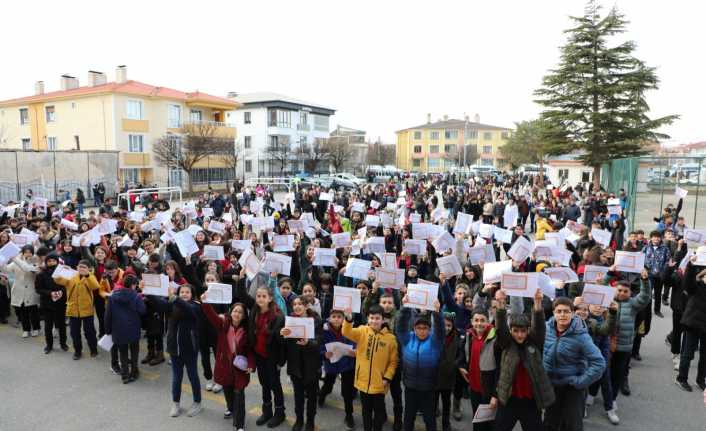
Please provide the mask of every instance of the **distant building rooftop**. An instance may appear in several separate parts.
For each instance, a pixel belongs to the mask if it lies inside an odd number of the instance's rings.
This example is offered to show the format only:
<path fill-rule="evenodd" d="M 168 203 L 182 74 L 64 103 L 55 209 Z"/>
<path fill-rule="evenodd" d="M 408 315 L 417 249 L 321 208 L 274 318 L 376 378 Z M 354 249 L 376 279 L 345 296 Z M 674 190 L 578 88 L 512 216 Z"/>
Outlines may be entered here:
<path fill-rule="evenodd" d="M 233 99 L 247 107 L 261 106 L 268 107 L 281 107 L 291 109 L 299 109 L 303 107 L 311 108 L 312 112 L 318 113 L 324 115 L 334 115 L 335 109 L 318 104 L 271 92 L 255 92 L 253 93 L 239 94 Z"/>
<path fill-rule="evenodd" d="M 469 121 L 454 119 L 449 119 L 447 120 L 427 123 L 417 126 L 399 130 L 397 131 L 399 132 L 416 129 L 460 129 L 466 127 L 467 124 L 470 129 L 502 130 L 512 130 L 508 128 L 480 123 Z"/>

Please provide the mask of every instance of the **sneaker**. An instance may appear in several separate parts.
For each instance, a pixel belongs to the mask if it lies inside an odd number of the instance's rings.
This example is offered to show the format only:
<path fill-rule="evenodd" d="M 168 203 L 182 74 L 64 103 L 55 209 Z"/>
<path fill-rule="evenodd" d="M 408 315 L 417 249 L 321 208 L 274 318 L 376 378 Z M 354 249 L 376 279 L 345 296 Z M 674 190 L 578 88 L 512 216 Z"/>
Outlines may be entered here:
<path fill-rule="evenodd" d="M 22 336 L 22 338 L 28 338 L 30 333 L 27 331 L 23 331 Z"/>
<path fill-rule="evenodd" d="M 53 347 L 46 346 L 44 349 L 44 353 L 47 354 L 51 353 L 53 349 L 51 348 Z"/>
<path fill-rule="evenodd" d="M 73 355 L 73 360 L 77 360 L 81 359 L 81 353 L 77 352 L 76 351 Z"/>
<path fill-rule="evenodd" d="M 198 415 L 203 409 L 203 407 L 201 403 L 196 403 L 195 401 L 189 409 L 187 413 L 187 417 L 192 417 Z"/>
<path fill-rule="evenodd" d="M 588 418 L 588 407 L 586 406 L 584 406 L 583 418 L 585 419 Z"/>
<path fill-rule="evenodd" d="M 212 388 L 212 392 L 214 393 L 218 393 L 224 388 L 221 385 L 217 384 L 214 383 Z"/>
<path fill-rule="evenodd" d="M 179 403 L 173 403 L 173 404 L 170 410 L 170 417 L 177 417 L 180 415 L 181 411 Z"/>
<path fill-rule="evenodd" d="M 207 380 L 205 387 L 206 390 L 208 391 L 212 391 L 214 386 L 212 380 Z"/>
<path fill-rule="evenodd" d="M 669 306 L 669 300 L 667 298 L 663 298 L 662 300 L 662 304 L 665 306 Z"/>
<path fill-rule="evenodd" d="M 111 364 L 110 369 L 112 373 L 117 375 L 120 374 L 121 374 L 121 369 L 119 365 L 117 364 Z"/>
<path fill-rule="evenodd" d="M 39 331 L 37 330 L 32 330 L 31 332 L 31 336 L 33 337 L 37 337 L 39 335 Z"/>
<path fill-rule="evenodd" d="M 588 395 L 586 399 L 586 406 L 592 406 L 594 403 L 594 396 Z"/>
<path fill-rule="evenodd" d="M 66 344 L 61 344 L 61 346 L 60 346 L 63 351 L 68 351 L 69 349 L 68 345 Z"/>
<path fill-rule="evenodd" d="M 355 423 L 354 419 L 352 415 L 347 415 L 344 420 L 344 424 L 346 428 L 347 431 L 351 431 L 355 429 Z"/>
<path fill-rule="evenodd" d="M 224 413 L 224 414 L 223 418 L 226 419 L 230 419 L 232 416 L 232 412 L 228 410 L 227 409 Z"/>
<path fill-rule="evenodd" d="M 696 382 L 696 384 L 702 391 L 706 391 L 706 382 L 702 381 L 700 382 Z"/>
<path fill-rule="evenodd" d="M 606 412 L 606 413 L 610 422 L 614 425 L 618 425 L 620 421 L 620 420 L 615 410 L 610 410 Z"/>
<path fill-rule="evenodd" d="M 658 312 L 653 313 L 657 316 L 661 318 L 664 318 L 664 316 L 661 312 L 657 311 Z"/>
<path fill-rule="evenodd" d="M 691 386 L 685 381 L 680 381 L 677 379 L 675 379 L 675 383 L 678 387 L 684 391 L 688 392 L 692 392 L 693 390 Z"/>
<path fill-rule="evenodd" d="M 92 358 L 94 358 L 98 356 L 98 352 L 97 350 L 95 351 L 91 351 L 90 356 Z"/>

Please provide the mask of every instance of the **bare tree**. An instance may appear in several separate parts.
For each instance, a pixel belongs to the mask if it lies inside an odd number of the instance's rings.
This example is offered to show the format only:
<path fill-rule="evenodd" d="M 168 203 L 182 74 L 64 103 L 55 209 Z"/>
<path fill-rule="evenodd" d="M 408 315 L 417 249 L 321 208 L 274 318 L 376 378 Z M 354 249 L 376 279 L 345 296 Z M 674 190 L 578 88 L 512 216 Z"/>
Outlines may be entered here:
<path fill-rule="evenodd" d="M 221 155 L 233 152 L 234 144 L 232 139 L 216 137 L 216 125 L 204 122 L 202 123 L 187 123 L 182 126 L 180 135 L 168 134 L 157 140 L 153 147 L 154 156 L 157 162 L 163 166 L 182 169 L 188 176 L 188 191 L 193 193 L 193 186 L 192 173 L 197 163 L 210 156 Z"/>
<path fill-rule="evenodd" d="M 367 160 L 369 165 L 382 165 L 380 166 L 390 165 L 395 162 L 396 154 L 396 149 L 395 145 L 386 145 L 378 141 L 373 144 L 368 144 L 368 158 Z"/>
<path fill-rule="evenodd" d="M 323 138 L 316 138 L 313 144 L 310 145 L 306 144 L 302 146 L 302 149 L 305 171 L 315 174 L 320 164 L 329 160 L 330 153 L 329 152 L 329 148 L 327 144 L 327 140 Z"/>
<path fill-rule="evenodd" d="M 232 175 L 231 179 L 235 179 L 237 176 L 237 167 L 239 162 L 245 155 L 242 151 L 242 146 L 237 142 L 232 149 L 232 150 L 219 155 L 218 159 L 230 169 L 232 170 Z"/>
<path fill-rule="evenodd" d="M 350 145 L 349 139 L 345 136 L 337 137 L 330 137 L 327 141 L 329 160 L 335 171 L 336 172 L 341 171 L 344 166 L 356 153 L 354 146 Z"/>
<path fill-rule="evenodd" d="M 278 162 L 280 166 L 280 175 L 284 175 L 284 169 L 289 161 L 290 161 L 293 154 L 292 150 L 292 146 L 288 135 L 272 135 L 265 152 L 269 159 Z"/>

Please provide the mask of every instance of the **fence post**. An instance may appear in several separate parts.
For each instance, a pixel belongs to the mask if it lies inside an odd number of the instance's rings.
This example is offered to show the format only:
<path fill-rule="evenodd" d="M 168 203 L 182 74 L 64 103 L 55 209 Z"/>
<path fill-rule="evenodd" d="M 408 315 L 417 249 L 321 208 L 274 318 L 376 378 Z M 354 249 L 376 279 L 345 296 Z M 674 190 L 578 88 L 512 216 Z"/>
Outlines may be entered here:
<path fill-rule="evenodd" d="M 53 167 L 54 187 L 54 195 L 53 200 L 58 202 L 59 201 L 58 196 L 57 182 L 56 167 L 56 151 L 54 151 L 53 154 Z"/>
<path fill-rule="evenodd" d="M 697 179 L 697 183 L 695 199 L 694 217 L 693 222 L 693 228 L 696 228 L 697 213 L 698 205 L 698 201 L 700 189 L 701 167 L 702 169 L 703 161 L 705 159 L 699 159 L 699 167 Z"/>
<path fill-rule="evenodd" d="M 16 167 L 16 183 L 17 201 L 21 203 L 21 190 L 19 178 L 18 154 L 18 151 L 15 151 Z"/>
<path fill-rule="evenodd" d="M 91 195 L 92 191 L 90 179 L 90 153 L 86 151 L 87 165 L 87 187 L 86 196 L 88 196 L 91 198 L 95 198 Z"/>

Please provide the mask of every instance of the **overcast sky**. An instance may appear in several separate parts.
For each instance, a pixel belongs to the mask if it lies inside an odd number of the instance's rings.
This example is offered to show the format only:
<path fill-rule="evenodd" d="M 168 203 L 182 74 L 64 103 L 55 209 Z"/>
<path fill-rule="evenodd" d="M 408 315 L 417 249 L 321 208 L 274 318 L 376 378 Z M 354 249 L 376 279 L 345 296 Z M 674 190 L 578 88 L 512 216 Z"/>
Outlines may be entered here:
<path fill-rule="evenodd" d="M 582 15 L 585 2 L 574 0 L 454 1 L 271 1 L 140 1 L 122 0 L 105 2 L 3 2 L 0 35 L 3 41 L 0 100 L 32 94 L 35 80 L 44 80 L 48 91 L 58 90 L 61 73 L 75 74 L 84 86 L 88 69 L 104 71 L 113 81 L 115 65 L 128 65 L 128 78 L 185 91 L 201 90 L 218 95 L 235 92 L 273 91 L 336 108 L 331 128 L 339 124 L 368 131 L 368 137 L 393 143 L 394 131 L 424 123 L 429 112 L 433 119 L 479 114 L 482 122 L 500 126 L 512 126 L 514 122 L 535 117 L 540 110 L 531 97 L 547 69 L 556 66 L 564 29 L 569 26 L 568 15 Z M 610 8 L 614 3 L 629 18 L 628 37 L 638 42 L 637 56 L 658 70 L 662 88 L 648 96 L 653 116 L 680 114 L 682 119 L 663 130 L 679 143 L 706 140 L 703 105 L 706 98 L 703 67 L 706 36 L 706 3 L 699 1 L 626 1 L 600 2 Z"/>

